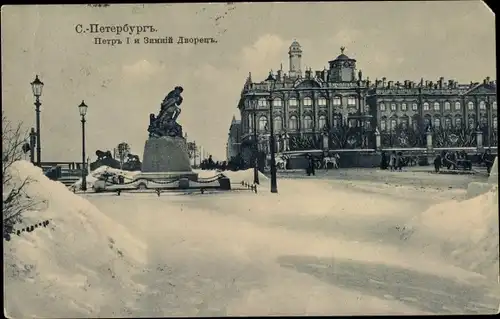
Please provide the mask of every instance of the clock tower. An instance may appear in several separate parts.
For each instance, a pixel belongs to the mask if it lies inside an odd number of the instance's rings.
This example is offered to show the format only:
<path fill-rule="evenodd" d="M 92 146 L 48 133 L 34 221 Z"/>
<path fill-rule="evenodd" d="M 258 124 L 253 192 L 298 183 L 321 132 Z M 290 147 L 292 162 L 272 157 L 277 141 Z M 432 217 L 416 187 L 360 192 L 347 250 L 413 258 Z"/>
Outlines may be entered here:
<path fill-rule="evenodd" d="M 350 58 L 344 54 L 345 47 L 340 47 L 341 53 L 335 60 L 329 61 L 328 82 L 352 82 L 356 81 L 356 74 L 355 76 L 356 68 L 356 60 Z"/>

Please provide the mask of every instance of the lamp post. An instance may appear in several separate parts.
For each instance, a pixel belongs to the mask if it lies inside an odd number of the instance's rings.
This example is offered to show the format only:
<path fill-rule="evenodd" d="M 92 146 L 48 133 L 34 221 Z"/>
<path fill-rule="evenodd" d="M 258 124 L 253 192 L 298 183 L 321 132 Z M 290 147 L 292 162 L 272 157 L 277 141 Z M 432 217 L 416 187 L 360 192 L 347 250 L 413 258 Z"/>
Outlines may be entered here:
<path fill-rule="evenodd" d="M 86 163 L 85 158 L 86 160 L 85 147 L 85 114 L 86 116 L 88 106 L 85 104 L 83 100 L 82 100 L 81 104 L 78 106 L 80 115 L 81 116 L 82 130 L 82 168 L 81 172 L 82 176 L 81 190 L 84 191 L 88 190 L 87 189 L 86 180 L 86 171 L 85 166 L 86 168 Z"/>
<path fill-rule="evenodd" d="M 257 102 L 255 99 L 253 102 L 253 119 L 252 123 L 254 144 L 254 184 L 260 184 L 258 170 L 258 153 L 259 155 L 258 148 L 257 132 L 256 119 L 256 106 Z"/>
<path fill-rule="evenodd" d="M 193 167 L 196 168 L 196 164 L 197 150 L 196 142 L 194 140 L 193 143 Z"/>
<path fill-rule="evenodd" d="M 44 83 L 39 80 L 38 75 L 36 75 L 35 80 L 31 83 L 33 94 L 35 98 L 35 102 L 34 104 L 36 108 L 36 151 L 37 155 L 36 164 L 39 168 L 41 165 L 41 151 L 40 128 L 40 107 L 41 105 L 40 98 L 44 84 Z"/>
<path fill-rule="evenodd" d="M 275 144 L 274 127 L 272 97 L 273 92 L 275 88 L 276 80 L 270 71 L 268 78 L 266 79 L 270 84 L 269 101 L 270 119 L 269 117 L 270 125 L 270 138 L 269 138 L 271 158 L 271 193 L 278 193 L 277 186 L 276 172 L 275 153 Z"/>
<path fill-rule="evenodd" d="M 35 164 L 35 153 L 36 137 L 36 132 L 34 128 L 31 128 L 31 130 L 29 134 L 30 153 L 30 161 L 34 166 Z"/>

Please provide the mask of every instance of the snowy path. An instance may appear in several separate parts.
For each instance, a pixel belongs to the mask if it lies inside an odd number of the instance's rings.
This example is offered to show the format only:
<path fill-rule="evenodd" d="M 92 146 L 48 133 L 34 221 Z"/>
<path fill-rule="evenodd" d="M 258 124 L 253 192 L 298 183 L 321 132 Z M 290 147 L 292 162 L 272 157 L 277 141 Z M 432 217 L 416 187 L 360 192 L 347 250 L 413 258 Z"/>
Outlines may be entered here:
<path fill-rule="evenodd" d="M 147 286 L 148 293 L 137 299 L 136 316 L 167 316 L 267 315 L 271 314 L 294 315 L 364 314 L 491 313 L 498 309 L 498 299 L 489 296 L 482 277 L 436 260 L 423 260 L 417 252 L 403 248 L 396 226 L 435 202 L 460 195 L 460 191 L 454 192 L 416 192 L 402 186 L 396 193 L 410 195 L 390 198 L 394 188 L 335 181 L 281 181 L 280 195 L 275 196 L 262 191 L 258 194 L 232 194 L 212 196 L 194 196 L 135 194 L 88 196 L 91 202 L 148 244 L 149 268 L 135 280 Z M 298 195 L 302 189 L 317 190 L 307 198 Z"/>

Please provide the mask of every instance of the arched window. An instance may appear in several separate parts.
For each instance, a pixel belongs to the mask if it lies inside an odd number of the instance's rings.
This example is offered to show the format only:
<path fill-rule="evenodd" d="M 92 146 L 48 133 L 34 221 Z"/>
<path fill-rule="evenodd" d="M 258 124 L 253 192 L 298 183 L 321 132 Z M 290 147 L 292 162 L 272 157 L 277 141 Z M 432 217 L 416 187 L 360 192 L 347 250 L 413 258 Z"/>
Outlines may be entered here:
<path fill-rule="evenodd" d="M 498 121 L 497 117 L 495 117 L 492 119 L 492 123 L 493 129 L 495 129 L 496 131 L 497 127 L 497 121 Z"/>
<path fill-rule="evenodd" d="M 318 101 L 318 106 L 326 106 L 327 103 L 325 98 L 323 97 L 319 97 L 317 103 Z"/>
<path fill-rule="evenodd" d="M 436 128 L 440 128 L 441 124 L 441 122 L 440 118 L 436 117 L 434 120 L 434 127 Z"/>
<path fill-rule="evenodd" d="M 390 128 L 391 130 L 395 130 L 397 126 L 397 120 L 395 118 L 391 118 L 393 119 L 390 119 Z"/>
<path fill-rule="evenodd" d="M 475 118 L 471 116 L 468 119 L 468 125 L 469 129 L 474 129 L 476 125 L 475 120 Z"/>
<path fill-rule="evenodd" d="M 440 103 L 438 102 L 434 102 L 433 107 L 435 112 L 436 111 L 440 111 Z"/>
<path fill-rule="evenodd" d="M 298 102 L 296 98 L 290 98 L 288 102 L 289 102 L 289 106 L 296 107 L 298 104 Z"/>
<path fill-rule="evenodd" d="M 322 115 L 320 115 L 318 121 L 319 129 L 323 129 L 326 126 L 327 122 L 326 116 Z"/>
<path fill-rule="evenodd" d="M 274 130 L 277 131 L 281 131 L 283 125 L 281 116 L 276 116 L 274 119 Z"/>
<path fill-rule="evenodd" d="M 292 130 L 297 130 L 298 128 L 298 120 L 296 116 L 295 115 L 291 115 L 293 116 L 290 116 L 289 121 L 289 129 Z"/>
<path fill-rule="evenodd" d="M 261 107 L 266 107 L 267 105 L 267 100 L 264 98 L 262 98 L 258 100 L 258 106 Z"/>
<path fill-rule="evenodd" d="M 483 127 L 487 127 L 488 125 L 488 120 L 486 116 L 481 116 L 480 121 L 480 125 Z"/>
<path fill-rule="evenodd" d="M 383 131 L 387 130 L 386 129 L 386 120 L 385 118 L 381 118 L 380 125 L 380 129 Z"/>
<path fill-rule="evenodd" d="M 474 103 L 471 101 L 470 100 L 467 104 L 468 111 L 469 110 L 474 110 Z"/>
<path fill-rule="evenodd" d="M 303 125 L 304 129 L 312 129 L 312 123 L 313 125 L 312 117 L 308 115 L 306 115 L 305 117 L 304 115 L 303 121 Z"/>
<path fill-rule="evenodd" d="M 391 111 L 396 111 L 397 109 L 396 104 L 395 103 L 391 103 L 390 107 L 391 109 Z"/>
<path fill-rule="evenodd" d="M 385 104 L 384 103 L 380 103 L 379 105 L 380 111 L 385 111 L 386 109 Z"/>
<path fill-rule="evenodd" d="M 340 118 L 339 116 L 334 114 L 333 117 L 333 127 L 338 127 L 340 123 Z"/>
<path fill-rule="evenodd" d="M 455 110 L 457 111 L 461 110 L 461 103 L 457 101 L 456 103 L 455 101 Z"/>
<path fill-rule="evenodd" d="M 401 110 L 403 111 L 407 111 L 407 104 L 406 103 L 402 103 L 401 106 Z"/>
<path fill-rule="evenodd" d="M 417 130 L 418 128 L 419 123 L 418 121 L 418 117 L 416 116 L 414 116 L 412 120 L 412 124 L 413 130 Z"/>
<path fill-rule="evenodd" d="M 306 106 L 312 106 L 312 99 L 309 97 L 307 97 L 303 99 L 303 105 Z"/>
<path fill-rule="evenodd" d="M 458 128 L 462 127 L 462 118 L 459 116 L 455 118 L 455 127 Z"/>
<path fill-rule="evenodd" d="M 497 110 L 497 103 L 495 100 L 492 104 L 492 106 L 493 110 Z"/>
<path fill-rule="evenodd" d="M 333 100 L 333 105 L 338 106 L 342 105 L 341 100 L 342 99 L 338 96 L 335 96 Z"/>
<path fill-rule="evenodd" d="M 348 106 L 355 106 L 356 104 L 356 98 L 354 97 L 348 97 L 348 98 L 347 102 Z"/>
<path fill-rule="evenodd" d="M 259 131 L 266 131 L 267 129 L 267 117 L 265 116 L 260 116 L 259 119 Z"/>
<path fill-rule="evenodd" d="M 407 129 L 408 127 L 409 121 L 408 117 L 404 116 L 400 119 L 401 126 L 403 129 Z"/>
<path fill-rule="evenodd" d="M 445 119 L 445 128 L 448 129 L 452 128 L 452 122 L 451 118 L 447 117 Z"/>
<path fill-rule="evenodd" d="M 431 124 L 431 117 L 429 115 L 425 115 L 423 121 L 425 129 L 426 128 Z"/>
<path fill-rule="evenodd" d="M 451 110 L 451 106 L 450 102 L 446 101 L 444 104 L 444 109 L 448 111 Z"/>
<path fill-rule="evenodd" d="M 275 98 L 273 101 L 273 106 L 278 107 L 282 106 L 282 102 L 281 98 Z"/>
<path fill-rule="evenodd" d="M 413 111 L 417 111 L 418 109 L 418 104 L 417 103 L 413 103 L 412 105 L 412 109 Z"/>
<path fill-rule="evenodd" d="M 429 111 L 429 103 L 427 102 L 426 101 L 423 105 L 423 110 L 427 111 L 428 109 Z"/>
<path fill-rule="evenodd" d="M 480 110 L 486 110 L 486 103 L 484 101 L 480 101 L 479 106 Z"/>

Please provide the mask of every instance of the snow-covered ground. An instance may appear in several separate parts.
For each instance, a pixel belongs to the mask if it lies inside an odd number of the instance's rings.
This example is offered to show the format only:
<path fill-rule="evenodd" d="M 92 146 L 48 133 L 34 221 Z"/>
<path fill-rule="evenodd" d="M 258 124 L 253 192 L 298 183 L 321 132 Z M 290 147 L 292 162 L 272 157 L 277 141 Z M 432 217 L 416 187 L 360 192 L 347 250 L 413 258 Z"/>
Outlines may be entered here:
<path fill-rule="evenodd" d="M 117 169 L 111 167 L 105 166 L 100 166 L 89 174 L 86 178 L 86 183 L 89 190 L 91 189 L 93 185 L 99 178 L 101 176 L 106 173 L 107 174 L 120 175 L 124 177 L 126 182 L 133 180 L 134 176 L 141 172 L 139 171 L 128 171 Z M 72 185 L 71 185 L 70 189 L 75 189 L 77 190 L 81 188 L 82 179 L 80 179 Z"/>
<path fill-rule="evenodd" d="M 141 273 L 147 262 L 146 243 L 135 237 L 125 228 L 100 211 L 86 199 L 72 193 L 61 183 L 50 180 L 42 174 L 42 170 L 25 161 L 15 162 L 11 169 L 14 183 L 18 184 L 28 176 L 33 180 L 25 189 L 27 195 L 39 202 L 46 201 L 37 207 L 39 211 L 25 213 L 23 223 L 15 228 L 20 229 L 49 220 L 48 228 L 38 228 L 31 232 L 22 232 L 20 236 L 14 235 L 10 241 L 4 243 L 4 295 L 6 314 L 14 318 L 43 317 L 64 317 L 111 316 L 128 315 L 127 311 L 137 294 L 142 292 L 145 287 L 131 279 L 135 273 Z"/>
<path fill-rule="evenodd" d="M 258 194 L 247 192 L 195 195 L 135 193 L 109 194 L 85 194 L 83 199 L 41 176 L 38 190 L 55 205 L 37 214 L 43 219 L 52 218 L 51 229 L 40 229 L 4 243 L 6 264 L 30 264 L 40 268 L 32 275 L 11 271 L 5 275 L 6 312 L 17 317 L 36 316 L 103 316 L 114 312 L 114 316 L 308 315 L 496 313 L 499 309 L 498 258 L 498 189 L 466 201 L 462 176 L 454 176 L 425 187 L 427 177 L 413 172 L 411 178 L 391 177 L 393 173 L 377 171 L 372 181 L 366 178 L 326 178 L 278 179 L 279 194 L 269 193 L 269 180 L 261 174 Z M 63 278 L 65 273 L 95 280 L 90 291 Z M 254 181 L 250 170 L 243 172 L 225 172 L 233 183 Z M 88 307 L 63 306 L 71 295 Z M 117 258 L 106 237 L 111 237 L 124 257 Z M 17 301 L 19 295 L 32 296 L 28 305 Z M 200 177 L 213 177 L 217 172 L 200 171 Z M 111 259 L 116 269 L 114 278 L 109 275 Z M 22 174 L 35 173 L 37 169 L 25 167 Z M 47 291 L 62 299 L 58 305 Z M 41 304 L 56 304 L 50 309 L 41 308 Z"/>

